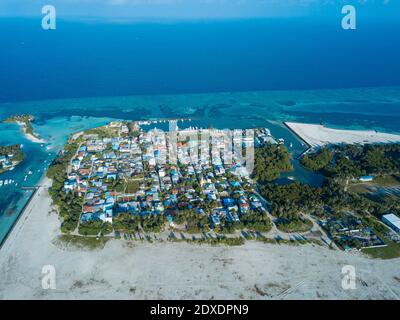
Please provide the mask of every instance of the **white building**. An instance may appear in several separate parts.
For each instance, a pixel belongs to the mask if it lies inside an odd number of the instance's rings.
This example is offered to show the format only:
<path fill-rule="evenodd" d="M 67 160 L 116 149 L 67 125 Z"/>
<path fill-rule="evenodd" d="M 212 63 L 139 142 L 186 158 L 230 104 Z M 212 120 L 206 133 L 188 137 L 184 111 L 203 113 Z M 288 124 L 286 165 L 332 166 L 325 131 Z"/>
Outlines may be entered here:
<path fill-rule="evenodd" d="M 382 217 L 382 221 L 389 226 L 394 230 L 399 233 L 400 233 L 400 218 L 394 214 L 387 214 Z"/>

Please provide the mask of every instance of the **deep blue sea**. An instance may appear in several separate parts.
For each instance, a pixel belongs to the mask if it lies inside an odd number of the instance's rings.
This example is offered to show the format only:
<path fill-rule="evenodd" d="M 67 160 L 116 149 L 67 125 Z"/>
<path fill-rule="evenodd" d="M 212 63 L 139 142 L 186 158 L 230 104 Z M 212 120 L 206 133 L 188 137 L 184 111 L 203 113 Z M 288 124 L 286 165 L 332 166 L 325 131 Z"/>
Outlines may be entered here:
<path fill-rule="evenodd" d="M 357 30 L 343 30 L 340 25 L 341 15 L 319 19 L 305 18 L 185 22 L 121 23 L 75 22 L 58 19 L 56 30 L 45 31 L 41 29 L 41 19 L 14 19 L 0 18 L 0 101 L 14 101 L 77 97 L 120 96 L 140 94 L 162 94 L 203 93 L 227 91 L 279 90 L 369 87 L 400 85 L 400 22 L 358 18 Z"/>
<path fill-rule="evenodd" d="M 0 242 L 15 221 L 31 193 L 20 189 L 21 185 L 34 186 L 71 133 L 104 124 L 113 119 L 127 119 L 131 120 L 185 117 L 194 118 L 192 125 L 226 128 L 243 128 L 268 127 L 277 138 L 284 138 L 294 155 L 300 154 L 305 148 L 282 124 L 283 119 L 323 124 L 333 127 L 358 129 L 367 128 L 400 133 L 400 22 L 368 21 L 360 20 L 357 31 L 345 31 L 340 28 L 340 20 L 331 17 L 323 20 L 301 18 L 257 20 L 139 23 L 111 23 L 58 21 L 56 31 L 42 31 L 40 19 L 0 19 L 0 119 L 16 113 L 29 113 L 36 117 L 34 128 L 47 142 L 41 146 L 27 140 L 16 125 L 0 123 L 0 145 L 22 143 L 27 159 L 13 171 L 0 175 L 0 180 L 13 179 L 19 184 L 0 188 Z M 300 167 L 296 161 L 294 179 L 320 186 L 322 178 Z M 34 173 L 23 180 L 29 170 Z M 286 181 L 287 175 L 281 178 L 282 184 Z"/>

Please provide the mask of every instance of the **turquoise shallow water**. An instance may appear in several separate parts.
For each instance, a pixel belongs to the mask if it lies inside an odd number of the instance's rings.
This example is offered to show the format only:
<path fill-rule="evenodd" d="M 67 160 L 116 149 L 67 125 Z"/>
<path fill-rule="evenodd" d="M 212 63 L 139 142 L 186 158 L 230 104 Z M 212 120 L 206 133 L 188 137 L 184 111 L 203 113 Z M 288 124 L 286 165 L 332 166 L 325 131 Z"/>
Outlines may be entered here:
<path fill-rule="evenodd" d="M 284 138 L 286 144 L 295 157 L 304 151 L 305 146 L 288 130 L 281 123 L 286 120 L 324 124 L 332 127 L 360 129 L 367 128 L 400 133 L 400 87 L 374 88 L 334 90 L 296 91 L 270 91 L 177 95 L 139 96 L 72 99 L 39 101 L 0 104 L 0 119 L 16 113 L 33 114 L 36 118 L 33 129 L 47 142 L 43 145 L 31 142 L 25 138 L 18 125 L 0 123 L 0 145 L 23 143 L 23 149 L 27 156 L 25 161 L 12 171 L 0 175 L 0 180 L 12 179 L 19 184 L 0 187 L 0 242 L 6 234 L 17 218 L 22 208 L 29 198 L 31 191 L 22 191 L 20 186 L 32 186 L 36 184 L 71 133 L 102 125 L 114 119 L 123 119 L 132 120 L 189 117 L 194 120 L 189 123 L 182 123 L 181 126 L 189 125 L 203 127 L 213 127 L 222 129 L 268 127 L 276 138 Z M 294 176 L 297 180 L 314 185 L 321 185 L 322 177 L 306 170 L 294 160 L 295 172 L 281 176 L 279 182 L 286 183 L 288 176 Z M 24 182 L 28 170 L 33 172 Z"/>
<path fill-rule="evenodd" d="M 5 236 L 18 217 L 21 210 L 27 202 L 32 194 L 34 190 L 24 190 L 20 187 L 30 187 L 35 186 L 43 175 L 48 166 L 62 147 L 71 133 L 85 129 L 98 126 L 103 125 L 111 120 L 110 118 L 85 118 L 78 116 L 72 117 L 58 117 L 50 119 L 38 125 L 34 124 L 34 130 L 47 142 L 43 144 L 34 143 L 26 139 L 18 125 L 0 123 L 0 145 L 23 144 L 22 149 L 26 156 L 23 162 L 17 166 L 14 170 L 0 174 L 0 180 L 7 180 L 11 179 L 16 182 L 0 187 L 0 243 Z"/>

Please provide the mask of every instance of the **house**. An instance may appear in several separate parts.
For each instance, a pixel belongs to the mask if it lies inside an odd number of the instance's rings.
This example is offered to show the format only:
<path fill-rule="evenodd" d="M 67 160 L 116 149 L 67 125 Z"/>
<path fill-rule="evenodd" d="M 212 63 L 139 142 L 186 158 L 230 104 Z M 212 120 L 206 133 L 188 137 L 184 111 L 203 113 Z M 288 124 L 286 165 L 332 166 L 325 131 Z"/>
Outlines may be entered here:
<path fill-rule="evenodd" d="M 222 201 L 222 202 L 224 206 L 224 207 L 228 207 L 233 206 L 235 202 L 234 201 L 232 198 L 224 198 Z"/>
<path fill-rule="evenodd" d="M 117 178 L 117 174 L 115 173 L 108 173 L 106 177 L 106 179 L 111 179 L 116 180 Z"/>
<path fill-rule="evenodd" d="M 383 216 L 382 217 L 382 221 L 398 233 L 400 233 L 400 218 L 394 214 L 387 214 Z"/>
<path fill-rule="evenodd" d="M 72 161 L 72 165 L 74 169 L 75 170 L 79 170 L 81 161 L 78 159 L 73 159 Z"/>
<path fill-rule="evenodd" d="M 111 209 L 107 209 L 109 210 L 106 210 L 104 215 L 104 219 L 101 219 L 105 222 L 113 223 L 112 222 L 113 214 L 113 210 Z"/>
<path fill-rule="evenodd" d="M 365 176 L 361 176 L 359 179 L 359 181 L 364 182 L 369 182 L 373 181 L 374 177 L 372 176 L 367 175 Z"/>
<path fill-rule="evenodd" d="M 240 182 L 236 181 L 231 181 L 230 183 L 233 188 L 240 187 L 241 186 Z"/>
<path fill-rule="evenodd" d="M 220 225 L 220 221 L 219 217 L 216 213 L 212 213 L 210 216 L 210 220 L 213 227 L 214 225 L 214 227 Z"/>
<path fill-rule="evenodd" d="M 74 190 L 77 186 L 77 184 L 76 180 L 67 180 L 64 184 L 64 190 L 66 191 L 70 190 Z"/>
<path fill-rule="evenodd" d="M 242 215 L 247 213 L 249 210 L 249 204 L 247 203 L 241 203 L 240 202 L 239 207 L 240 212 Z"/>

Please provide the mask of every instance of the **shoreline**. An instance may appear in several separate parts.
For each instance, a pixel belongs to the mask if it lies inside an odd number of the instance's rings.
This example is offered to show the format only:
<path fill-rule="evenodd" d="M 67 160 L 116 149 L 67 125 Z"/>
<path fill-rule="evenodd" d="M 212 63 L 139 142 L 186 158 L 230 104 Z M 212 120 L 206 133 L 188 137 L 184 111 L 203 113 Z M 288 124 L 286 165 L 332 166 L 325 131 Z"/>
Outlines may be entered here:
<path fill-rule="evenodd" d="M 4 237 L 0 242 L 0 251 L 5 244 L 8 238 L 11 234 L 14 228 L 19 223 L 17 222 L 21 219 L 25 212 L 27 207 L 30 203 L 34 197 L 38 189 L 36 187 L 34 191 L 25 204 L 22 208 L 17 217 L 11 225 Z"/>
<path fill-rule="evenodd" d="M 23 219 L 22 218 L 28 214 L 27 210 L 30 204 L 34 201 L 36 196 L 44 181 L 49 180 L 46 176 L 45 172 L 37 184 L 34 186 L 35 190 L 34 191 L 29 198 L 22 208 L 18 215 L 16 219 L 12 224 L 4 237 L 0 242 L 0 253 L 2 249 L 7 243 L 7 241 L 11 236 L 15 228 L 17 228 L 19 221 Z"/>
<path fill-rule="evenodd" d="M 284 122 L 284 125 L 292 132 L 309 146 L 308 150 L 322 147 L 328 145 L 353 144 L 365 145 L 366 144 L 393 143 L 400 143 L 400 135 L 380 132 L 372 130 L 361 130 L 339 129 L 333 129 L 319 124 L 315 124 L 291 122 Z"/>
<path fill-rule="evenodd" d="M 45 143 L 47 142 L 43 139 L 37 136 L 36 136 L 32 133 L 28 133 L 27 130 L 27 125 L 25 122 L 17 121 L 15 123 L 20 126 L 26 138 L 32 142 L 37 143 Z"/>

